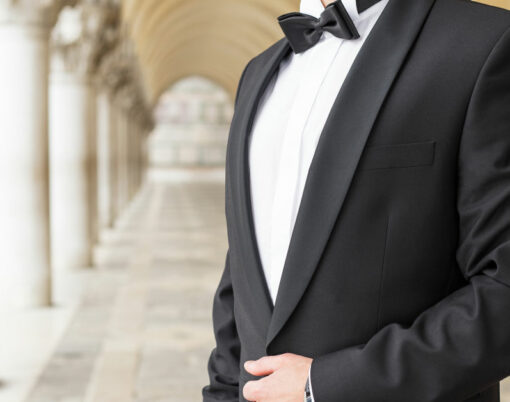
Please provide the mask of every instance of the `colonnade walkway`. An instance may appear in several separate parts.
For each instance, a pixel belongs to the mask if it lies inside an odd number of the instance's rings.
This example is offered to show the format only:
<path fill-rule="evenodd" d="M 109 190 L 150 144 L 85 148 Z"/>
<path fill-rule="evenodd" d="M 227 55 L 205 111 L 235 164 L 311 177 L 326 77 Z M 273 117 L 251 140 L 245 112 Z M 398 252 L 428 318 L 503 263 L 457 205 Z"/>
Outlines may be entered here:
<path fill-rule="evenodd" d="M 9 383 L 0 384 L 0 402 L 201 402 L 201 389 L 207 380 L 205 363 L 214 343 L 211 327 L 211 301 L 223 267 L 227 244 L 224 211 L 224 186 L 218 181 L 197 182 L 182 182 L 145 184 L 115 228 L 103 235 L 102 246 L 96 250 L 97 269 L 75 273 L 70 293 L 79 288 L 82 295 L 75 309 L 49 313 L 73 316 L 69 319 L 54 320 L 53 325 L 59 327 L 59 322 L 67 322 L 65 328 L 53 328 L 53 334 L 60 333 L 46 361 L 40 362 L 41 370 L 35 376 L 24 397 L 2 392 L 9 390 Z M 17 338 L 32 338 L 32 344 L 48 335 L 48 318 L 42 310 L 42 322 L 17 333 Z M 13 350 L 11 354 L 38 353 L 37 347 L 24 346 L 29 350 Z M 507 386 L 502 402 L 510 402 L 510 387 Z M 5 365 L 0 364 L 0 380 Z"/>
<path fill-rule="evenodd" d="M 214 343 L 211 327 L 211 308 L 212 298 L 223 267 L 227 244 L 224 211 L 224 186 L 216 182 L 196 182 L 192 183 L 154 184 L 144 186 L 114 230 L 103 235 L 102 247 L 95 251 L 99 266 L 93 271 L 76 274 L 84 282 L 81 300 L 42 370 L 24 401 L 31 402 L 121 402 L 136 401 L 195 402 L 201 400 L 201 387 L 206 383 L 207 375 L 205 363 Z M 0 384 L 0 402 L 22 402 L 8 395 L 9 383 L 6 379 L 4 400 Z M 39 334 L 18 334 L 22 338 L 39 337 Z M 47 336 L 44 328 L 40 336 Z M 0 380 L 3 373 L 0 362 Z M 38 353 L 36 346 L 31 352 Z"/>

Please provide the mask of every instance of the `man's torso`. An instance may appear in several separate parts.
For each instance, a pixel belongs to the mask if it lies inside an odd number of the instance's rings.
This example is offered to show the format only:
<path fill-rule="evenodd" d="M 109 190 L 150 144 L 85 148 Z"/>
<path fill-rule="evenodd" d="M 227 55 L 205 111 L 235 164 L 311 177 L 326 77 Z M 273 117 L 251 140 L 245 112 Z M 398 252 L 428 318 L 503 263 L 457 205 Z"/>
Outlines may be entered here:
<path fill-rule="evenodd" d="M 283 273 L 276 307 L 272 307 L 256 244 L 249 190 L 246 133 L 253 123 L 254 105 L 288 47 L 283 39 L 255 58 L 247 69 L 231 129 L 227 154 L 226 212 L 230 250 L 230 268 L 235 298 L 234 312 L 241 345 L 241 384 L 252 378 L 242 367 L 244 361 L 265 355 L 289 352 L 312 357 L 364 343 L 387 324 L 410 325 L 419 314 L 465 284 L 456 260 L 459 225 L 456 206 L 458 150 L 466 114 L 477 77 L 494 44 L 510 24 L 508 13 L 460 0 L 421 0 L 411 5 L 402 0 L 390 0 L 391 10 L 381 17 L 359 55 L 335 105 L 334 116 L 323 131 L 310 168 Z M 499 399 L 494 386 L 475 400 L 491 402 Z M 406 21 L 397 21 L 398 9 L 407 9 Z"/>

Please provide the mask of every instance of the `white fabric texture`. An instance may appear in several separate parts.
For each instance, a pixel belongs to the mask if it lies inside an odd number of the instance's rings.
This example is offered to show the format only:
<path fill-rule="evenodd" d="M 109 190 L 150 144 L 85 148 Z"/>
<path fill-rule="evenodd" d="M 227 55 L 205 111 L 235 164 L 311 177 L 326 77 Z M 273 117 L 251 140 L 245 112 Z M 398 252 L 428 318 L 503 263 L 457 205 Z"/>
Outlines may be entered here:
<path fill-rule="evenodd" d="M 389 0 L 383 0 L 358 15 L 356 0 L 342 0 L 361 36 L 356 40 L 344 40 L 325 32 L 317 44 L 303 53 L 297 54 L 292 53 L 282 61 L 277 72 L 267 87 L 260 101 L 249 140 L 249 160 L 251 197 L 257 243 L 265 276 L 273 303 L 275 302 L 286 256 L 309 168 L 320 136 L 333 104 L 348 73 L 360 49 Z M 300 11 L 318 18 L 324 9 L 320 0 L 302 0 Z"/>

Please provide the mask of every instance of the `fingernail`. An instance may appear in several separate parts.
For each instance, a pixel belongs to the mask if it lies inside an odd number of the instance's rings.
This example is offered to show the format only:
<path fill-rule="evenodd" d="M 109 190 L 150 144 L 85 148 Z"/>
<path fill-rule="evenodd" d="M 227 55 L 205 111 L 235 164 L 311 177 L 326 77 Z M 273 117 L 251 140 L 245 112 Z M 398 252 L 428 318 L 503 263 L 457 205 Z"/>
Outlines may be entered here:
<path fill-rule="evenodd" d="M 245 369 L 246 368 L 254 362 L 250 360 L 248 362 L 247 360 L 244 364 Z"/>

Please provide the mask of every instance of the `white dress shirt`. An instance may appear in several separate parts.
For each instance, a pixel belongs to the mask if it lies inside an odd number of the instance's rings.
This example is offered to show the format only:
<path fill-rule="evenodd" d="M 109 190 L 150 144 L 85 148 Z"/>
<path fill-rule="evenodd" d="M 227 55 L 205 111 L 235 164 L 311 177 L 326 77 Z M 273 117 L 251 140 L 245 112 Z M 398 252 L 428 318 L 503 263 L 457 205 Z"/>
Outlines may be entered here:
<path fill-rule="evenodd" d="M 291 53 L 281 63 L 277 72 L 260 100 L 249 141 L 249 165 L 254 223 L 258 247 L 265 276 L 273 303 L 275 302 L 286 256 L 309 168 L 320 136 L 335 99 L 361 47 L 389 0 L 382 0 L 360 14 L 357 10 L 356 0 L 343 0 L 343 4 L 351 17 L 360 35 L 358 40 L 346 40 L 338 38 L 325 31 L 319 42 L 311 48 L 300 54 Z M 301 0 L 300 11 L 318 18 L 324 9 L 321 0 Z"/>

